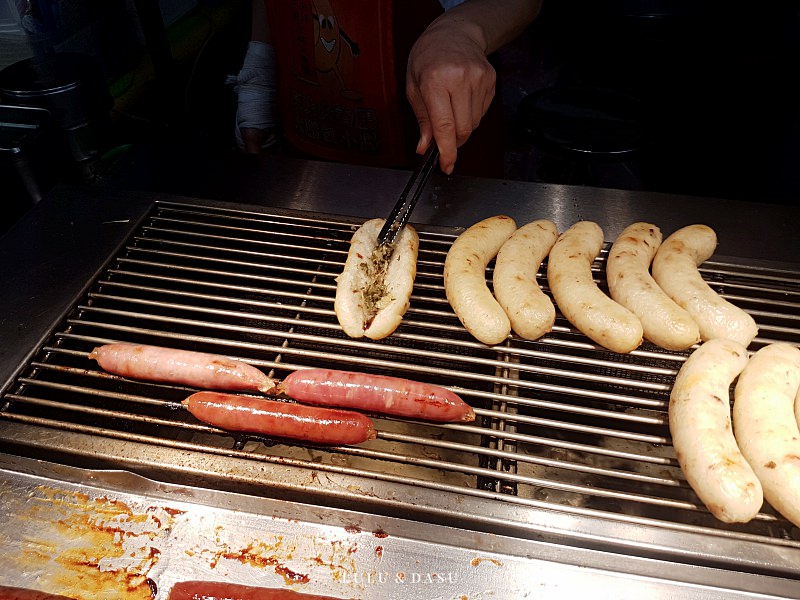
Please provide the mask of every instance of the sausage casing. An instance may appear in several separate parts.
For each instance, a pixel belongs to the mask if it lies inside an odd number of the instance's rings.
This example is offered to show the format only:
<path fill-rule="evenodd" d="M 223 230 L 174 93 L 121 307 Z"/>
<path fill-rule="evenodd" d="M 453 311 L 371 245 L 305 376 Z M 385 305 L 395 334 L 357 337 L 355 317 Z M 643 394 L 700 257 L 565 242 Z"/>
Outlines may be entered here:
<path fill-rule="evenodd" d="M 652 275 L 661 288 L 679 305 L 689 312 L 699 327 L 702 341 L 718 338 L 731 339 L 747 347 L 759 331 L 753 318 L 744 311 L 721 297 L 704 281 L 698 269 L 699 265 L 712 256 L 717 246 L 717 239 L 715 231 L 706 225 L 694 224 L 675 231 L 659 247 L 652 264 Z"/>
<path fill-rule="evenodd" d="M 737 380 L 733 413 L 734 431 L 743 454 L 752 466 L 764 489 L 764 496 L 771 506 L 792 522 L 796 526 L 800 527 L 800 431 L 794 415 L 794 402 L 800 388 L 800 349 L 792 344 L 778 342 L 763 347 L 752 356 Z"/>
<path fill-rule="evenodd" d="M 713 515 L 724 522 L 747 522 L 757 514 L 763 503 L 763 493 L 761 483 L 740 450 L 731 428 L 730 385 L 748 362 L 747 350 L 735 341 L 724 339 L 715 339 L 703 344 L 691 354 L 680 369 L 671 392 L 669 407 L 669 423 L 672 440 L 678 461 L 688 482 Z"/>
<path fill-rule="evenodd" d="M 70 600 L 67 596 L 57 595 L 47 593 L 34 590 L 6 586 L 0 585 L 0 600 Z"/>
<path fill-rule="evenodd" d="M 305 369 L 290 373 L 279 385 L 278 389 L 297 401 L 327 406 L 356 409 L 417 419 L 445 422 L 462 422 L 475 420 L 474 410 L 456 394 L 440 386 L 394 377 L 328 369 Z"/>
<path fill-rule="evenodd" d="M 254 433 L 327 445 L 340 445 L 357 444 L 377 437 L 372 421 L 365 415 L 351 411 L 331 409 L 245 396 L 206 391 L 192 394 L 183 403 L 191 414 L 200 420 L 225 430 Z"/>
<path fill-rule="evenodd" d="M 241 361 L 215 354 L 153 346 L 122 343 L 115 343 L 97 347 L 89 354 L 89 358 L 95 359 L 102 368 L 108 372 L 130 378 L 187 385 L 198 388 L 233 391 L 256 391 L 267 392 L 275 387 L 274 381 L 257 368 Z"/>
<path fill-rule="evenodd" d="M 505 241 L 516 231 L 516 222 L 505 214 L 488 218 L 473 225 L 465 231 L 455 240 L 447 254 L 444 267 L 444 281 L 446 296 L 456 315 L 467 330 L 478 340 L 488 345 L 495 345 L 505 340 L 511 332 L 510 320 L 487 286 L 486 279 L 486 269 L 489 263 L 496 255 Z"/>
<path fill-rule="evenodd" d="M 526 339 L 536 340 L 552 329 L 556 316 L 555 308 L 551 300 L 542 290 L 536 280 L 536 275 L 542 262 L 547 255 L 558 237 L 557 225 L 548 220 L 540 219 L 527 224 L 515 231 L 503 245 L 497 254 L 493 276 L 493 287 L 496 299 L 509 317 L 512 328 L 516 334 Z"/>
<path fill-rule="evenodd" d="M 602 346 L 618 353 L 629 353 L 642 343 L 643 333 L 641 322 L 633 313 L 606 295 L 594 281 L 591 269 L 595 257 L 600 253 L 604 240 L 603 231 L 595 222 L 582 221 L 574 224 L 558 237 L 549 254 L 547 275 L 549 286 L 558 307 L 566 319 L 585 335 Z"/>
<path fill-rule="evenodd" d="M 633 312 L 641 320 L 644 337 L 660 347 L 675 351 L 685 350 L 700 341 L 699 328 L 690 314 L 678 305 L 663 291 L 650 274 L 650 265 L 662 241 L 662 234 L 658 227 L 649 223 L 638 222 L 630 225 L 617 237 L 609 252 L 606 265 L 607 282 L 610 294 L 613 299 Z"/>
<path fill-rule="evenodd" d="M 373 219 L 363 224 L 353 235 L 343 271 L 337 278 L 337 283 L 334 307 L 338 321 L 347 335 L 354 338 L 367 337 L 373 339 L 381 339 L 391 335 L 400 324 L 408 308 L 415 278 L 419 240 L 417 232 L 408 224 L 399 232 L 393 245 L 379 248 L 377 238 L 384 223 L 383 219 Z"/>
<path fill-rule="evenodd" d="M 177 583 L 171 588 L 168 600 L 337 600 L 332 597 L 313 594 L 307 594 L 285 589 L 273 589 L 221 582 L 201 581 L 186 581 Z"/>

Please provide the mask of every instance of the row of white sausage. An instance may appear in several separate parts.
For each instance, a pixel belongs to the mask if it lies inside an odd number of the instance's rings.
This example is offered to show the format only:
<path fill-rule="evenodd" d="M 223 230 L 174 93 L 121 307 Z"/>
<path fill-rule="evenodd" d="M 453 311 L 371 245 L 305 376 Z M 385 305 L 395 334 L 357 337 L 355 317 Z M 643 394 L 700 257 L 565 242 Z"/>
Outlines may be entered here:
<path fill-rule="evenodd" d="M 746 522 L 758 515 L 764 500 L 795 525 L 800 527 L 800 358 L 800 348 L 792 344 L 777 342 L 763 347 L 749 357 L 746 348 L 732 340 L 716 339 L 703 344 L 692 353 L 679 371 L 670 396 L 669 413 L 670 430 L 677 458 L 688 482 L 712 514 L 724 522 Z M 735 380 L 732 420 L 729 389 Z"/>
<path fill-rule="evenodd" d="M 627 353 L 637 348 L 645 338 L 667 350 L 682 351 L 701 341 L 725 337 L 747 346 L 757 334 L 758 327 L 750 315 L 721 297 L 703 279 L 697 267 L 714 253 L 717 243 L 715 231 L 706 225 L 690 225 L 675 232 L 662 243 L 662 233 L 654 224 L 637 222 L 627 227 L 612 245 L 605 268 L 610 297 L 593 281 L 592 266 L 604 243 L 604 233 L 597 223 L 581 220 L 559 235 L 555 224 L 548 220 L 536 220 L 519 228 L 512 218 L 500 214 L 472 225 L 456 239 L 449 250 L 444 265 L 445 296 L 465 328 L 478 340 L 490 346 L 504 341 L 512 331 L 524 339 L 537 339 L 552 330 L 556 317 L 555 305 L 537 283 L 536 274 L 547 257 L 547 278 L 554 301 L 567 320 L 596 343 L 615 352 Z M 414 281 L 419 241 L 416 230 L 406 225 L 389 259 L 380 250 L 375 239 L 384 221 L 374 218 L 355 232 L 345 266 L 337 281 L 335 312 L 347 336 L 380 339 L 393 333 L 409 306 Z M 486 282 L 486 268 L 496 258 L 491 290 Z"/>
<path fill-rule="evenodd" d="M 444 268 L 445 288 L 448 300 L 465 327 L 480 341 L 491 345 L 502 342 L 512 330 L 523 338 L 535 339 L 551 330 L 555 320 L 555 311 L 548 296 L 540 290 L 535 278 L 541 262 L 548 256 L 547 279 L 555 303 L 567 320 L 596 343 L 615 352 L 627 353 L 637 348 L 644 338 L 668 350 L 685 350 L 702 339 L 729 338 L 747 346 L 757 333 L 757 325 L 750 315 L 724 299 L 705 283 L 697 268 L 714 253 L 717 241 L 714 231 L 705 225 L 690 225 L 675 232 L 662 243 L 662 234 L 657 226 L 647 223 L 635 223 L 626 228 L 610 248 L 606 268 L 609 298 L 593 279 L 592 264 L 601 251 L 604 241 L 603 231 L 595 222 L 579 221 L 558 236 L 555 224 L 546 220 L 537 220 L 518 229 L 514 221 L 507 216 L 496 216 L 476 224 L 459 236 L 448 253 Z M 485 268 L 496 256 L 492 295 L 485 281 Z"/>

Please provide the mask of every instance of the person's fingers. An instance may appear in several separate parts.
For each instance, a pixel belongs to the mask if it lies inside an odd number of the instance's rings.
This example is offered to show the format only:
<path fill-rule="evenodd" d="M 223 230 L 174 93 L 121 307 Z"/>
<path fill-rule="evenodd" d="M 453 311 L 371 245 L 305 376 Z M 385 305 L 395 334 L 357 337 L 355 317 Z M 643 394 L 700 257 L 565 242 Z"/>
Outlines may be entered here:
<path fill-rule="evenodd" d="M 477 119 L 473 130 L 477 128 L 482 118 L 487 112 L 495 96 L 496 84 L 496 74 L 493 69 L 488 76 L 484 80 L 483 93 L 479 95 L 476 94 L 476 98 L 480 98 L 480 102 L 475 107 Z"/>
<path fill-rule="evenodd" d="M 257 154 L 261 152 L 261 145 L 266 138 L 266 134 L 260 130 L 252 128 L 241 128 L 240 131 L 244 146 L 244 150 L 246 153 Z"/>
<path fill-rule="evenodd" d="M 469 94 L 471 114 L 470 130 L 459 136 L 459 145 L 463 145 L 474 130 L 477 129 L 483 117 L 488 110 L 494 97 L 496 80 L 496 74 L 492 68 L 487 63 L 486 68 L 482 69 L 478 72 L 472 74 L 472 80 L 471 93 Z"/>
<path fill-rule="evenodd" d="M 429 116 L 424 102 L 421 97 L 418 87 L 410 80 L 406 88 L 406 93 L 410 106 L 411 106 L 419 125 L 420 135 L 416 150 L 417 154 L 423 154 L 427 149 L 433 139 L 433 135 Z"/>
<path fill-rule="evenodd" d="M 420 137 L 416 150 L 420 154 L 424 153 L 431 143 L 436 143 L 440 151 L 439 162 L 440 169 L 447 174 L 451 174 L 454 168 L 457 152 L 457 142 L 455 132 L 454 118 L 449 93 L 444 88 L 428 88 L 424 94 L 412 81 L 407 86 L 407 96 L 418 121 L 420 129 Z"/>
<path fill-rule="evenodd" d="M 455 117 L 450 95 L 446 90 L 438 90 L 437 94 L 429 94 L 426 104 L 428 111 L 433 137 L 439 149 L 439 164 L 442 171 L 448 175 L 452 173 L 456 162 L 458 143 L 457 138 Z"/>
<path fill-rule="evenodd" d="M 417 153 L 424 153 L 434 139 L 440 151 L 439 167 L 446 173 L 452 173 L 456 160 L 458 148 L 464 144 L 477 127 L 492 102 L 496 81 L 496 73 L 480 50 L 467 47 L 465 52 L 461 52 L 464 48 L 449 48 L 450 53 L 433 52 L 422 43 L 418 43 L 416 52 L 412 52 L 407 73 L 406 94 L 420 126 L 420 136 L 417 148 Z"/>
<path fill-rule="evenodd" d="M 477 98 L 472 94 L 468 94 L 461 93 L 451 95 L 451 103 L 454 120 L 454 128 L 457 148 L 462 146 L 479 123 L 482 115 L 480 111 L 482 104 L 482 98 Z"/>

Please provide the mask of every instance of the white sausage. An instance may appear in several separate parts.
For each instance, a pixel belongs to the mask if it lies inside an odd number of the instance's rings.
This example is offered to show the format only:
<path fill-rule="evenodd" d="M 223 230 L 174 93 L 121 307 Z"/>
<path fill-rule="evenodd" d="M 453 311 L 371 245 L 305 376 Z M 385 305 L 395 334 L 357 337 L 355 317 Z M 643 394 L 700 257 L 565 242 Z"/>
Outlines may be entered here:
<path fill-rule="evenodd" d="M 713 515 L 724 522 L 747 522 L 757 515 L 763 503 L 763 492 L 761 484 L 740 450 L 731 428 L 730 385 L 748 362 L 747 350 L 733 340 L 715 339 L 703 344 L 690 355 L 678 373 L 670 395 L 669 412 L 669 423 L 672 440 L 678 461 L 688 482 Z"/>
<path fill-rule="evenodd" d="M 550 299 L 537 284 L 536 277 L 539 267 L 558 237 L 557 225 L 548 220 L 536 220 L 518 229 L 503 245 L 497 255 L 493 277 L 493 287 L 496 298 L 509 317 L 512 328 L 520 337 L 535 340 L 551 330 L 556 317 L 555 307 Z"/>
<path fill-rule="evenodd" d="M 641 321 L 645 338 L 665 349 L 675 351 L 685 350 L 700 341 L 699 327 L 689 313 L 674 302 L 658 285 L 649 272 L 650 264 L 662 241 L 662 235 L 658 226 L 648 223 L 638 222 L 627 227 L 616 240 L 609 251 L 606 268 L 608 286 L 611 297 L 634 313 Z"/>
<path fill-rule="evenodd" d="M 498 344 L 507 338 L 511 330 L 510 320 L 487 286 L 485 273 L 487 265 L 496 255 L 503 244 L 517 228 L 514 219 L 503 215 L 488 218 L 471 226 L 456 239 L 448 252 L 444 267 L 444 281 L 446 296 L 452 308 L 466 329 L 478 340 L 488 345 Z"/>
<path fill-rule="evenodd" d="M 641 344 L 643 333 L 641 322 L 633 313 L 604 294 L 594 281 L 591 269 L 593 260 L 600 252 L 604 240 L 603 231 L 595 222 L 581 221 L 573 225 L 558 238 L 550 252 L 547 273 L 550 289 L 558 307 L 567 320 L 587 336 L 602 346 L 618 353 L 629 353 Z"/>
<path fill-rule="evenodd" d="M 774 508 L 795 525 L 800 527 L 800 432 L 794 416 L 793 405 L 800 386 L 800 349 L 790 344 L 781 342 L 763 347 L 753 355 L 738 380 L 735 391 L 734 416 L 734 431 L 742 452 L 753 468 L 762 483 L 766 500 Z"/>
<path fill-rule="evenodd" d="M 799 427 L 800 427 L 800 389 L 799 389 L 795 399 L 794 407 L 795 417 Z"/>
<path fill-rule="evenodd" d="M 391 334 L 399 325 L 409 305 L 415 277 L 419 242 L 418 235 L 412 226 L 406 225 L 396 238 L 393 251 L 389 259 L 377 249 L 377 237 L 384 223 L 383 219 L 373 219 L 363 224 L 354 234 L 343 271 L 338 277 L 334 308 L 340 324 L 347 335 L 354 338 L 366 336 L 372 339 L 381 339 Z"/>
<path fill-rule="evenodd" d="M 759 331 L 752 317 L 717 294 L 703 279 L 697 267 L 711 257 L 716 248 L 717 238 L 714 230 L 705 225 L 697 224 L 679 229 L 665 240 L 654 257 L 652 267 L 653 277 L 667 294 L 690 314 L 698 324 L 702 340 L 721 338 L 731 339 L 747 347 Z"/>

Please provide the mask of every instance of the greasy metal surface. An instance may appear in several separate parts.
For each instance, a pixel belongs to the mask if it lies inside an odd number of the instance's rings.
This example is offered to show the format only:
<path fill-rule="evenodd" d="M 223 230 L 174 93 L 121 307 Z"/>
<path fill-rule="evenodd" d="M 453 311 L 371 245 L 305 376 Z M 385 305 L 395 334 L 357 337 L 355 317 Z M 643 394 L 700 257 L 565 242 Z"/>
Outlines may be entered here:
<path fill-rule="evenodd" d="M 563 543 L 573 548 L 588 546 L 697 564 L 800 579 L 800 531 L 766 507 L 750 525 L 725 525 L 711 518 L 685 483 L 669 441 L 665 412 L 672 380 L 687 353 L 668 353 L 647 344 L 627 357 L 598 349 L 560 318 L 553 332 L 535 343 L 512 338 L 506 344 L 489 349 L 469 336 L 451 312 L 442 290 L 442 262 L 456 231 L 422 227 L 418 272 L 411 307 L 397 333 L 380 342 L 348 339 L 341 331 L 332 310 L 336 276 L 341 271 L 355 219 L 280 211 L 235 209 L 208 203 L 160 201 L 81 297 L 4 394 L 0 434 L 17 452 L 47 457 L 55 446 L 57 460 L 97 466 L 117 466 L 175 481 L 187 480 L 286 498 L 310 498 L 321 504 L 362 507 L 377 512 Z M 279 378 L 297 367 L 324 366 L 397 375 L 447 385 L 475 407 L 478 419 L 470 425 L 434 425 L 378 418 L 379 438 L 358 447 L 323 449 L 246 436 L 233 436 L 195 421 L 179 406 L 189 389 L 122 380 L 102 373 L 87 355 L 94 346 L 114 339 L 217 352 L 244 359 Z M 775 339 L 800 340 L 800 273 L 789 268 L 771 269 L 711 260 L 702 267 L 704 275 L 721 293 L 752 313 L 762 328 L 753 348 Z M 603 281 L 603 258 L 597 264 L 598 281 Z"/>
<path fill-rule="evenodd" d="M 330 595 L 340 598 L 429 600 L 437 598 L 522 598 L 555 599 L 588 595 L 600 599 L 680 598 L 690 600 L 798 597 L 795 581 L 728 573 L 725 588 L 704 583 L 720 576 L 706 568 L 667 564 L 629 556 L 622 565 L 616 556 L 587 550 L 574 550 L 568 555 L 559 546 L 394 519 L 190 487 L 159 483 L 121 471 L 89 471 L 0 454 L 0 492 L 4 516 L 13 514 L 13 520 L 3 520 L 0 534 L 5 550 L 0 556 L 0 584 L 58 593 L 80 600 L 117 599 L 165 600 L 174 583 L 191 579 L 220 581 Z"/>
<path fill-rule="evenodd" d="M 692 223 L 706 223 L 713 226 L 719 235 L 718 254 L 745 259 L 798 263 L 800 248 L 796 225 L 800 220 L 800 206 L 770 204 L 769 193 L 765 190 L 761 203 L 756 203 L 658 193 L 466 177 L 448 177 L 435 169 L 414 212 L 412 222 L 447 227 L 464 227 L 494 214 L 507 214 L 521 223 L 540 218 L 551 218 L 561 230 L 581 219 L 597 221 L 604 229 L 607 239 L 614 239 L 629 224 L 636 221 L 654 222 L 667 233 Z M 220 201 L 354 216 L 364 219 L 387 215 L 408 180 L 409 171 L 363 167 L 262 155 L 231 159 L 227 164 L 208 173 L 198 173 L 196 188 L 178 193 Z"/>

